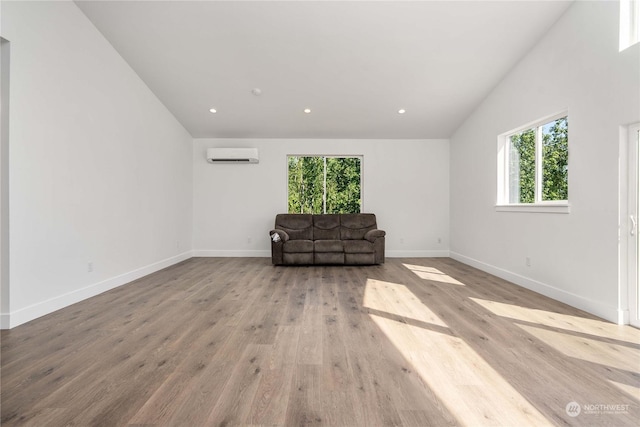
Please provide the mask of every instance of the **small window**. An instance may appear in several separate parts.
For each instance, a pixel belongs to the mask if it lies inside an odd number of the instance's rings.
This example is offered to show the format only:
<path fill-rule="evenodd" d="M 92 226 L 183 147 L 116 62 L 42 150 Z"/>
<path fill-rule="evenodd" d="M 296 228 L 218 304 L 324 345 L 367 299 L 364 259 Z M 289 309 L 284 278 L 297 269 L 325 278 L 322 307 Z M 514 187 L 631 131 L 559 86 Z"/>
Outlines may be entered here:
<path fill-rule="evenodd" d="M 640 0 L 620 0 L 620 39 L 619 50 L 622 51 L 635 44 L 640 42 Z"/>
<path fill-rule="evenodd" d="M 362 201 L 361 191 L 362 187 L 362 158 L 358 156 L 341 157 L 335 156 L 288 156 L 288 213 L 297 213 L 325 214 L 340 213 L 360 213 Z"/>
<path fill-rule="evenodd" d="M 521 129 L 499 136 L 498 205 L 568 205 L 568 116 L 564 113 L 532 124 Z"/>

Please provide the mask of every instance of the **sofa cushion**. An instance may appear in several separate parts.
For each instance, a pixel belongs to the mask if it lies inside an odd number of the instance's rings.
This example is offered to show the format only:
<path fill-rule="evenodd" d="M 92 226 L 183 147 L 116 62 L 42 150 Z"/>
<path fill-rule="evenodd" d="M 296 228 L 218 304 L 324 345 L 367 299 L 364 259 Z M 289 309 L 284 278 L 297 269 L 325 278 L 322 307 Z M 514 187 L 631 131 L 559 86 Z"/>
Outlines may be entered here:
<path fill-rule="evenodd" d="M 329 253 L 317 252 L 314 255 L 314 264 L 344 264 L 345 258 L 345 254 L 341 252 L 339 253 L 333 252 Z"/>
<path fill-rule="evenodd" d="M 371 264 L 375 264 L 375 253 L 358 253 L 352 254 L 348 253 L 343 256 L 345 256 L 345 264 L 356 265 Z"/>
<path fill-rule="evenodd" d="M 283 246 L 283 253 L 312 253 L 314 246 L 314 242 L 310 240 L 290 240 L 285 242 Z"/>
<path fill-rule="evenodd" d="M 296 265 L 309 265 L 314 263 L 314 253 L 283 253 L 283 260 L 285 264 Z"/>
<path fill-rule="evenodd" d="M 277 214 L 275 222 L 275 229 L 280 229 L 285 231 L 291 240 L 313 240 L 313 222 L 311 214 Z"/>
<path fill-rule="evenodd" d="M 323 215 L 313 215 L 313 232 L 314 240 L 340 240 L 340 214 L 325 214 Z"/>
<path fill-rule="evenodd" d="M 349 240 L 343 241 L 344 249 L 344 253 L 375 253 L 374 246 L 371 242 L 366 240 Z"/>
<path fill-rule="evenodd" d="M 314 243 L 314 252 L 321 252 L 325 253 L 332 252 L 338 252 L 342 253 L 344 251 L 343 244 L 342 240 L 315 240 Z"/>
<path fill-rule="evenodd" d="M 365 234 L 370 230 L 376 229 L 376 218 L 374 214 L 341 214 L 341 240 L 353 240 L 364 239 Z"/>

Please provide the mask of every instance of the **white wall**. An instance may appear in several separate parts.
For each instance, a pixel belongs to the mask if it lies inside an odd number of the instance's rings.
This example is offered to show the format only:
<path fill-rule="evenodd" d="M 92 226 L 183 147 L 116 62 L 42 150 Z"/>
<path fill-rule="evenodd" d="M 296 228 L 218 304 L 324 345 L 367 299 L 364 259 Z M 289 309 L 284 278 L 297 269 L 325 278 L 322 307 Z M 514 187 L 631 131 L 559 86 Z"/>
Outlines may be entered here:
<path fill-rule="evenodd" d="M 625 315 L 624 297 L 618 289 L 619 127 L 640 120 L 640 45 L 618 53 L 618 2 L 576 2 L 521 62 L 513 69 L 451 138 L 451 249 L 453 257 L 614 321 Z M 570 214 L 548 214 L 496 212 L 497 135 L 529 122 L 569 108 L 569 184 Z M 525 265 L 525 257 L 532 259 L 530 268 Z"/>
<path fill-rule="evenodd" d="M 376 213 L 379 227 L 387 232 L 386 245 L 387 256 L 448 256 L 449 232 L 449 144 L 447 140 L 343 140 L 195 139 L 193 152 L 194 190 L 194 256 L 270 256 L 269 230 L 273 228 L 275 215 L 287 211 L 287 155 L 363 155 L 363 211 Z M 258 147 L 260 155 L 260 164 L 207 164 L 205 154 L 208 147 Z"/>
<path fill-rule="evenodd" d="M 190 256 L 192 208 L 191 137 L 73 3 L 66 2 L 2 2 L 2 36 L 11 42 L 10 121 L 10 313 L 2 312 L 2 327 L 11 327 L 126 282 Z"/>

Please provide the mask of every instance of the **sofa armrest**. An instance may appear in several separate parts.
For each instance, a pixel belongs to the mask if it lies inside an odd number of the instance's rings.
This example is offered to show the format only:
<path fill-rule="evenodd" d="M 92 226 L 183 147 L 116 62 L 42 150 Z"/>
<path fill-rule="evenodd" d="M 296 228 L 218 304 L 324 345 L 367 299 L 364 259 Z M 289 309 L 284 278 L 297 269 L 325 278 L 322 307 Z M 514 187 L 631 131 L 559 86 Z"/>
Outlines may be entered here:
<path fill-rule="evenodd" d="M 274 234 L 278 234 L 282 242 L 285 242 L 289 240 L 289 235 L 283 230 L 278 229 L 274 229 L 269 232 L 270 237 L 274 235 Z"/>
<path fill-rule="evenodd" d="M 369 231 L 364 235 L 364 239 L 368 240 L 368 241 L 373 243 L 378 238 L 386 236 L 386 232 L 382 230 L 374 229 Z"/>

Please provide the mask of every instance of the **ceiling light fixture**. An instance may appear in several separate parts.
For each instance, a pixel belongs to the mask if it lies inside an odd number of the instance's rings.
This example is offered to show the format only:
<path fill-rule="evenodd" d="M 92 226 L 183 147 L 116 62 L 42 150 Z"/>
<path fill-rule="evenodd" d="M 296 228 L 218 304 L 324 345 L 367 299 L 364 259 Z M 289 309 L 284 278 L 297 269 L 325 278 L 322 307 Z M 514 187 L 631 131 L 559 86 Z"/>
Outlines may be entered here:
<path fill-rule="evenodd" d="M 302 111 L 305 111 L 303 112 L 307 114 L 311 113 L 311 109 L 307 108 L 306 108 Z"/>
<path fill-rule="evenodd" d="M 259 88 L 255 88 L 251 90 L 252 94 L 256 96 L 260 96 L 262 93 L 261 89 Z"/>
<path fill-rule="evenodd" d="M 212 108 L 208 110 L 212 113 L 217 113 L 217 110 L 214 108 Z"/>
<path fill-rule="evenodd" d="M 404 109 L 399 109 L 398 112 L 400 114 L 405 114 L 406 112 L 406 110 Z"/>

